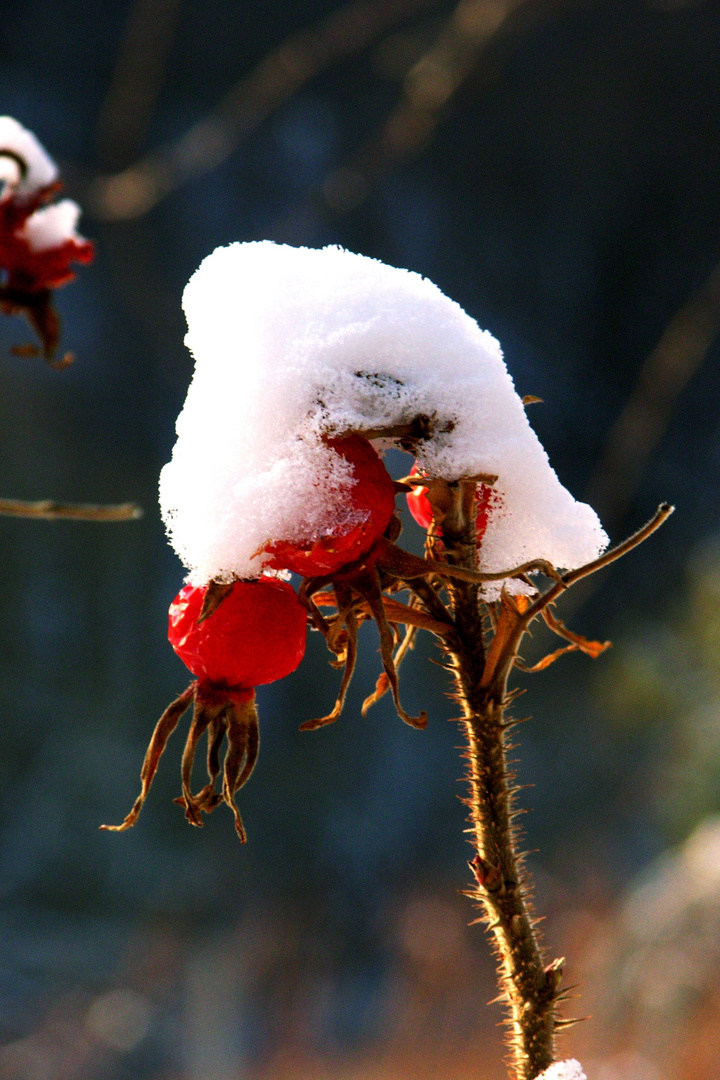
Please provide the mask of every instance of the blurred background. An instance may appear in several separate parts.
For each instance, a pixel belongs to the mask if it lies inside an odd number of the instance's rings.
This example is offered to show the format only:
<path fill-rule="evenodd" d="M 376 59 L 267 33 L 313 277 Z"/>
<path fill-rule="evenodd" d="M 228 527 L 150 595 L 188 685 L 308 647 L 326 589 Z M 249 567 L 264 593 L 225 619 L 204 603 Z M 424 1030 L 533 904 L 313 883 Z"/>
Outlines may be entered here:
<path fill-rule="evenodd" d="M 529 415 L 565 486 L 594 505 L 616 541 L 642 523 L 663 499 L 678 511 L 651 541 L 567 599 L 559 614 L 580 632 L 615 644 L 597 663 L 573 654 L 542 674 L 517 678 L 527 689 L 516 715 L 533 714 L 516 738 L 524 833 L 549 955 L 567 955 L 567 982 L 580 984 L 566 1015 L 591 1017 L 562 1036 L 561 1052 L 581 1058 L 591 1080 L 712 1080 L 720 1074 L 720 391 L 717 335 L 720 324 L 720 3 L 711 0 L 151 0 L 3 0 L 0 24 L 0 108 L 34 131 L 62 168 L 66 194 L 83 204 L 82 231 L 97 242 L 97 258 L 57 299 L 75 365 L 61 372 L 10 351 L 33 337 L 19 318 L 0 322 L 0 497 L 141 503 L 145 517 L 123 525 L 0 519 L 2 610 L 0 621 L 0 1079 L 11 1080 L 492 1080 L 505 1075 L 490 951 L 462 889 L 468 885 L 456 714 L 432 642 L 422 642 L 403 668 L 403 704 L 431 715 L 424 734 L 402 725 L 386 699 L 361 720 L 359 706 L 378 674 L 377 641 L 367 627 L 355 684 L 340 724 L 301 735 L 298 724 L 331 708 L 338 679 L 316 634 L 300 671 L 260 693 L 261 761 L 239 800 L 250 840 L 242 849 L 222 807 L 201 831 L 188 827 L 177 805 L 181 735 L 171 741 L 138 826 L 120 836 L 97 830 L 128 813 L 151 727 L 188 678 L 166 641 L 166 610 L 184 575 L 159 522 L 155 488 L 193 368 L 183 344 L 182 287 L 216 245 L 263 238 L 310 247 L 333 243 L 427 275 L 500 339 L 519 393 L 542 397 Z M 404 537 L 417 551 L 421 535 L 408 518 Z"/>

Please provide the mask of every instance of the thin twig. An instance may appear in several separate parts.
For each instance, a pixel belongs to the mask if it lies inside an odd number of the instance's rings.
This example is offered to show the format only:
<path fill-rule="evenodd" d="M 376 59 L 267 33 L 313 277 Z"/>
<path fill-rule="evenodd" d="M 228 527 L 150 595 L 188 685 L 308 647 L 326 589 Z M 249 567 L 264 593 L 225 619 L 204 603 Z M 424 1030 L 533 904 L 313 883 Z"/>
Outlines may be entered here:
<path fill-rule="evenodd" d="M 588 488 L 588 501 L 597 508 L 603 521 L 610 522 L 621 519 L 631 501 L 649 458 L 664 436 L 681 394 L 703 363 L 720 330 L 720 263 L 704 282 L 671 318 L 655 347 L 644 362 L 628 401 L 608 434 L 603 454 Z"/>
<path fill-rule="evenodd" d="M 121 172 L 95 179 L 88 200 L 96 216 L 105 220 L 125 220 L 143 216 L 172 191 L 224 162 L 244 139 L 311 80 L 328 67 L 366 48 L 390 29 L 414 14 L 432 5 L 433 0 L 354 0 L 334 11 L 323 21 L 312 29 L 291 35 L 272 50 L 244 77 L 226 93 L 216 106 L 177 140 L 149 153 Z"/>
<path fill-rule="evenodd" d="M 140 152 L 152 119 L 164 78 L 182 0 L 132 0 L 121 40 L 109 89 L 101 108 L 97 126 L 97 149 L 101 167 L 108 170 L 124 168 Z"/>
<path fill-rule="evenodd" d="M 674 511 L 674 506 L 664 503 L 659 505 L 657 511 L 649 521 L 628 538 L 611 549 L 597 559 L 583 566 L 562 575 L 561 579 L 531 605 L 523 617 L 525 627 L 545 608 L 555 600 L 563 591 L 576 582 L 594 573 L 615 561 L 639 545 L 656 531 Z"/>
<path fill-rule="evenodd" d="M 493 676 L 498 686 L 505 682 L 514 663 L 520 642 L 531 622 L 547 608 L 574 583 L 587 577 L 615 561 L 632 550 L 653 534 L 675 510 L 670 504 L 661 504 L 651 519 L 632 535 L 597 559 L 565 574 L 544 593 L 518 613 L 513 626 L 508 626 L 501 650 L 502 662 L 498 664 Z"/>
<path fill-rule="evenodd" d="M 356 209 L 367 197 L 379 180 L 400 163 L 423 151 L 431 141 L 453 98 L 474 72 L 491 42 L 523 13 L 543 15 L 550 4 L 536 0 L 461 0 L 441 28 L 433 43 L 405 75 L 402 95 L 389 115 L 367 142 L 349 156 L 347 160 L 328 175 L 322 185 L 321 193 L 325 209 L 341 214 Z"/>
<path fill-rule="evenodd" d="M 111 522 L 135 520 L 143 516 L 143 510 L 135 503 L 114 504 L 86 504 L 62 503 L 51 500 L 27 501 L 8 499 L 0 499 L 0 515 L 15 517 L 49 520 L 80 520 L 102 522 Z"/>

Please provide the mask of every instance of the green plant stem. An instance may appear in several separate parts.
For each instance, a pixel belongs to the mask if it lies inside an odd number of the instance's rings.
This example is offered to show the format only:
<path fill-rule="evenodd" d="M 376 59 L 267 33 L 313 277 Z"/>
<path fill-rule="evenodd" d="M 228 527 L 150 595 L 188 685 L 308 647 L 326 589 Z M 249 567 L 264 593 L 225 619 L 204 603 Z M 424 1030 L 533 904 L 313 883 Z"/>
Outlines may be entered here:
<path fill-rule="evenodd" d="M 501 996 L 509 1004 L 513 1076 L 520 1080 L 533 1080 L 554 1061 L 555 1004 L 560 976 L 559 961 L 546 967 L 527 898 L 527 887 L 513 822 L 513 785 L 507 762 L 506 680 L 509 667 L 507 657 L 488 680 L 479 585 L 455 579 L 448 584 L 456 629 L 446 646 L 454 673 L 457 695 L 462 707 L 467 746 L 470 817 L 477 856 L 473 862 L 478 884 L 471 894 L 480 905 L 496 946 Z M 452 509 L 443 521 L 443 539 L 448 561 L 470 569 L 477 569 L 474 492 L 458 482 Z"/>

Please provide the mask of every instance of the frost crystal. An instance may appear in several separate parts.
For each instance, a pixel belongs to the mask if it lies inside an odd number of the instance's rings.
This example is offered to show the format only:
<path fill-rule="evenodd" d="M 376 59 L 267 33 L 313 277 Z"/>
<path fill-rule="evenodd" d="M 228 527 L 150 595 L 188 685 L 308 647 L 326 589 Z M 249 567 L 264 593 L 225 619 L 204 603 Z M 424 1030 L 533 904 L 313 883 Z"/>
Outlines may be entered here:
<path fill-rule="evenodd" d="M 554 1063 L 537 1078 L 537 1080 L 588 1080 L 579 1062 L 575 1059 L 569 1059 L 565 1061 Z"/>
<path fill-rule="evenodd" d="M 310 541 L 346 521 L 346 496 L 353 482 L 349 466 L 322 441 L 323 436 L 396 427 L 427 416 L 432 436 L 418 447 L 418 465 L 429 474 L 451 480 L 480 473 L 496 474 L 502 509 L 491 516 L 480 553 L 483 570 L 500 571 L 534 558 L 545 558 L 558 567 L 572 568 L 596 557 L 608 541 L 592 508 L 575 501 L 559 481 L 527 419 L 496 340 L 426 278 L 335 247 L 318 250 L 258 242 L 219 248 L 204 261 L 185 289 L 184 306 L 188 322 L 187 343 L 195 358 L 195 374 L 177 424 L 178 443 L 161 476 L 161 508 L 172 542 L 197 585 L 214 578 L 258 576 L 268 540 Z M 374 439 L 377 450 L 387 448 L 393 440 Z"/>

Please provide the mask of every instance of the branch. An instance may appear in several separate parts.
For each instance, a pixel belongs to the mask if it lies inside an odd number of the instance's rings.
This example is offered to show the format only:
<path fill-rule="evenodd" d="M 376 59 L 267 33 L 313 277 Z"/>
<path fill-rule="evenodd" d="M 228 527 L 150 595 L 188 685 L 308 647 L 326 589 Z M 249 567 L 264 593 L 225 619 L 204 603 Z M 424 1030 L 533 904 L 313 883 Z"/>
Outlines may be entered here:
<path fill-rule="evenodd" d="M 560 989 L 559 962 L 547 965 L 529 901 L 529 887 L 515 827 L 515 785 L 508 761 L 507 676 L 516 652 L 513 640 L 520 637 L 526 598 L 515 601 L 503 591 L 496 633 L 487 654 L 483 647 L 483 617 L 476 583 L 453 581 L 449 584 L 456 634 L 444 644 L 455 675 L 456 696 L 462 707 L 468 769 L 470 830 L 476 851 L 471 864 L 477 885 L 469 895 L 480 905 L 486 925 L 495 941 L 501 997 L 508 1007 L 511 1050 L 510 1073 L 515 1080 L 533 1080 L 554 1062 L 554 1035 L 557 1024 L 556 1007 Z M 474 501 L 465 499 L 459 486 L 452 490 L 454 503 L 443 524 L 443 537 L 449 556 L 463 561 L 463 566 L 472 571 L 478 562 Z"/>
<path fill-rule="evenodd" d="M 588 489 L 588 501 L 597 508 L 603 521 L 619 520 L 630 502 L 649 458 L 664 436 L 680 397 L 689 382 L 700 368 L 720 330 L 720 264 L 718 264 L 696 292 L 678 309 L 668 323 L 655 347 L 644 362 L 630 396 L 608 435 L 603 455 Z"/>
<path fill-rule="evenodd" d="M 452 99 L 475 72 L 483 55 L 499 35 L 517 28 L 524 17 L 542 17 L 555 4 L 534 0 L 460 0 L 441 28 L 430 48 L 416 61 L 405 76 L 402 95 L 389 115 L 367 142 L 328 175 L 320 188 L 326 210 L 341 214 L 352 211 L 364 201 L 374 186 L 394 167 L 424 150 L 432 140 Z"/>
<path fill-rule="evenodd" d="M 0 499 L 0 515 L 14 517 L 50 520 L 78 520 L 104 522 L 111 522 L 135 520 L 143 516 L 143 510 L 135 503 L 112 504 L 90 504 L 62 503 L 50 500 L 27 501 L 8 499 Z"/>
<path fill-rule="evenodd" d="M 414 13 L 432 5 L 432 0 L 355 0 L 340 7 L 313 29 L 291 35 L 269 53 L 219 101 L 215 108 L 190 128 L 180 139 L 152 151 L 121 172 L 97 178 L 92 185 L 89 201 L 96 216 L 104 220 L 125 220 L 143 216 L 167 195 L 195 177 L 212 170 L 230 157 L 238 145 L 305 85 L 328 67 L 366 48 L 388 30 Z"/>
<path fill-rule="evenodd" d="M 581 567 L 564 574 L 556 584 L 534 602 L 523 616 L 523 622 L 526 627 L 532 619 L 556 599 L 559 594 L 576 582 L 607 566 L 632 550 L 648 538 L 671 516 L 675 508 L 668 503 L 659 504 L 657 511 L 649 521 L 632 535 L 597 559 Z"/>

